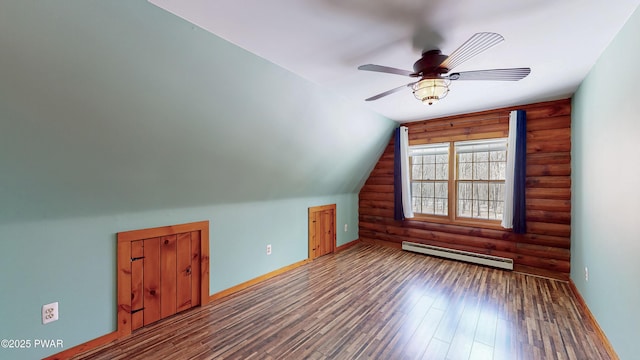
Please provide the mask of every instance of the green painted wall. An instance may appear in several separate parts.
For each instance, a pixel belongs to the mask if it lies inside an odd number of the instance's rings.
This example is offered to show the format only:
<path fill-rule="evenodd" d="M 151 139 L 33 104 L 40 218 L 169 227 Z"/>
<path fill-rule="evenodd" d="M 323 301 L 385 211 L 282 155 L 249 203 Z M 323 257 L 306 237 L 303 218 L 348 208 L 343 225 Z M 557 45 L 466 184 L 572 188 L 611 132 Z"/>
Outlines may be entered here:
<path fill-rule="evenodd" d="M 357 194 L 338 195 L 164 210 L 104 216 L 74 218 L 0 225 L 2 237 L 2 252 L 0 256 L 0 282 L 2 286 L 0 339 L 63 339 L 65 349 L 116 330 L 116 232 L 158 226 L 204 220 L 210 220 L 210 290 L 212 294 L 307 258 L 307 207 L 333 203 L 337 204 L 337 244 L 341 245 L 357 239 Z M 9 350 L 0 348 L 0 358 L 31 359 L 58 352 L 50 349 Z M 42 304 L 59 301 L 60 321 L 41 326 L 40 311 Z M 272 255 L 266 256 L 266 244 L 272 244 Z M 348 224 L 349 232 L 344 232 L 344 224 Z"/>
<path fill-rule="evenodd" d="M 142 0 L 120 1 L 3 0 L 0 4 L 0 312 L 0 339 L 62 339 L 66 349 L 116 330 L 115 300 L 116 296 L 116 232 L 202 220 L 210 220 L 211 264 L 211 294 L 307 258 L 307 207 L 337 203 L 338 246 L 357 239 L 357 193 L 382 152 L 397 124 L 249 53 Z M 0 350 L 0 358 L 31 359 L 55 353 L 63 349 Z M 40 313 L 42 304 L 60 301 L 60 321 L 41 326 Z M 273 244 L 273 255 L 265 256 L 266 244 Z"/>
<path fill-rule="evenodd" d="M 572 219 L 572 264 L 571 277 L 621 359 L 636 359 L 640 353 L 638 338 L 640 331 L 640 288 L 639 284 L 640 274 L 640 236 L 638 230 L 638 205 L 640 201 L 640 145 L 640 102 L 637 97 L 640 92 L 640 10 L 636 10 L 624 27 L 598 61 L 575 95 L 573 102 L 572 131 L 572 180 L 573 184 Z M 585 281 L 585 266 L 589 271 L 589 281 Z"/>

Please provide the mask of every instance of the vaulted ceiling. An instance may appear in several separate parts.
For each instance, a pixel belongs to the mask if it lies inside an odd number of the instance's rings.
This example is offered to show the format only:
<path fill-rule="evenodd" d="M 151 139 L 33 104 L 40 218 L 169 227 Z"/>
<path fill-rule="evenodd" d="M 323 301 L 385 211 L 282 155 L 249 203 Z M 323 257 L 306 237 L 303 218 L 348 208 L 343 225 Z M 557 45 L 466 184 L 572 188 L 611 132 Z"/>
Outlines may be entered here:
<path fill-rule="evenodd" d="M 399 122 L 423 119 L 512 105 L 570 97 L 601 54 L 640 2 L 636 0 L 618 0 L 611 2 L 592 0 L 520 0 L 460 1 L 388 0 L 216 0 L 149 0 L 155 4 L 254 53 L 355 102 L 361 102 L 368 97 L 413 81 L 403 76 L 357 71 L 358 65 L 372 63 L 410 70 L 423 51 L 436 48 L 448 55 L 473 34 L 479 32 L 496 32 L 504 36 L 505 41 L 457 67 L 456 72 L 493 68 L 529 67 L 533 70 L 528 77 L 518 82 L 476 81 L 453 81 L 449 95 L 439 103 L 426 107 L 414 98 L 409 88 L 376 101 L 365 103 L 374 111 Z M 251 79 L 246 71 L 236 71 L 237 81 L 251 84 Z M 624 76 L 624 68 L 618 73 L 611 76 Z"/>
<path fill-rule="evenodd" d="M 389 140 L 395 122 L 236 46 L 142 0 L 114 1 L 42 1 L 2 0 L 0 8 L 0 222 L 119 213 L 350 193 L 357 192 Z"/>

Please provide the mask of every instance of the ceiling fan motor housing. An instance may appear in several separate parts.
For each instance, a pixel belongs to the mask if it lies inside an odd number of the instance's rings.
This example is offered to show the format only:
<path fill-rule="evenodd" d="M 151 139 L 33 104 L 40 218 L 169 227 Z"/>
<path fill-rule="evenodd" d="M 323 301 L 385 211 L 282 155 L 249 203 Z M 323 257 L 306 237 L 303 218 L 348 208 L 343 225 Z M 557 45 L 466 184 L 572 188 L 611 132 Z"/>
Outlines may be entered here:
<path fill-rule="evenodd" d="M 440 75 L 448 73 L 449 69 L 440 66 L 447 58 L 448 56 L 442 54 L 440 50 L 430 50 L 423 53 L 421 58 L 413 64 L 413 69 L 416 75 L 416 76 L 427 77 L 439 77 Z"/>

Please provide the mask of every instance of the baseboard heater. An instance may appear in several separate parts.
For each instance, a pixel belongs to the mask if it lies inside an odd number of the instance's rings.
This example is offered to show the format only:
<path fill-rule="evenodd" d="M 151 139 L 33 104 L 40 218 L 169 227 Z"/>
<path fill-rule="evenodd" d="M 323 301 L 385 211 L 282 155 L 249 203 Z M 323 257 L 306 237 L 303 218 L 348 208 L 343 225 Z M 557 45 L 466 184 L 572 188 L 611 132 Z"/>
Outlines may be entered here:
<path fill-rule="evenodd" d="M 512 259 L 488 255 L 479 254 L 465 251 L 457 250 L 434 246 L 404 241 L 402 243 L 402 249 L 408 251 L 456 260 L 490 266 L 509 270 L 513 270 L 513 261 Z"/>

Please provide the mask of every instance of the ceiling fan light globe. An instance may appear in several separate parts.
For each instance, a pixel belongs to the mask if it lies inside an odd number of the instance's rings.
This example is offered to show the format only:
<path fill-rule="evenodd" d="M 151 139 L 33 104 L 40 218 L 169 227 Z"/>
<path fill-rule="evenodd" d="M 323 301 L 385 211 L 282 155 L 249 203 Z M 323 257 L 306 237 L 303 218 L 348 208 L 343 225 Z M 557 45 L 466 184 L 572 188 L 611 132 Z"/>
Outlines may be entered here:
<path fill-rule="evenodd" d="M 424 104 L 432 105 L 447 95 L 449 91 L 448 87 L 449 83 L 446 79 L 438 78 L 432 79 L 423 79 L 413 85 L 413 92 L 414 96 Z"/>

